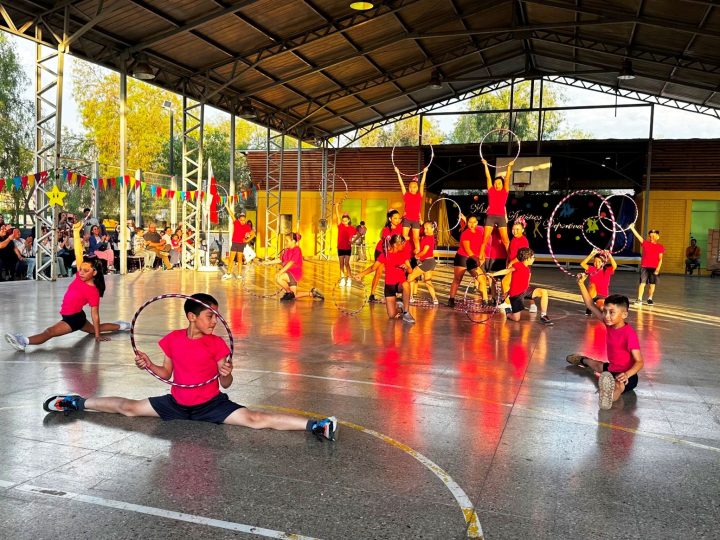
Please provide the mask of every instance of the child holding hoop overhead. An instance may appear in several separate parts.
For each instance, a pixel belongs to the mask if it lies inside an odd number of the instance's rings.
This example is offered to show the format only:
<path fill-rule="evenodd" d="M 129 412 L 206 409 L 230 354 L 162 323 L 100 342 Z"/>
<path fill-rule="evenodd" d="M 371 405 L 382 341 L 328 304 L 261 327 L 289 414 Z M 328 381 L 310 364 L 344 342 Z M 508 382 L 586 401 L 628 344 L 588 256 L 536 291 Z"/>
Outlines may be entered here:
<path fill-rule="evenodd" d="M 226 204 L 226 208 L 229 216 L 233 223 L 233 233 L 231 243 L 231 247 L 228 259 L 228 272 L 221 279 L 232 279 L 236 259 L 241 272 L 244 261 L 243 253 L 247 245 L 252 241 L 255 236 L 251 223 L 248 222 L 244 211 L 240 212 L 237 217 L 233 214 L 230 205 Z M 238 272 L 238 279 L 240 275 Z"/>
<path fill-rule="evenodd" d="M 417 176 L 415 176 L 409 181 L 406 189 L 403 179 L 398 167 L 394 167 L 403 195 L 404 205 L 403 228 L 402 233 L 406 240 L 410 240 L 410 232 L 412 229 L 412 253 L 416 253 L 420 251 L 420 241 L 421 215 L 424 193 L 424 187 L 427 171 L 427 167 L 422 170 L 419 184 Z"/>
<path fill-rule="evenodd" d="M 455 296 L 466 271 L 470 273 L 477 283 L 478 290 L 480 291 L 483 301 L 487 301 L 487 280 L 477 271 L 480 264 L 481 253 L 480 251 L 483 247 L 483 227 L 478 227 L 478 220 L 476 216 L 471 215 L 467 220 L 467 226 L 460 236 L 460 245 L 455 256 L 453 266 L 453 280 L 451 284 L 448 302 L 448 306 L 452 308 L 455 307 Z"/>
<path fill-rule="evenodd" d="M 641 244 L 642 250 L 640 276 L 636 304 L 641 305 L 643 301 L 643 296 L 646 283 L 649 283 L 648 292 L 647 305 L 654 305 L 653 297 L 660 269 L 662 265 L 665 249 L 663 245 L 659 243 L 660 231 L 655 229 L 648 230 L 648 240 L 643 239 L 632 224 L 629 228 L 632 233 Z"/>
<path fill-rule="evenodd" d="M 381 232 L 381 237 L 375 248 L 374 256 L 374 260 L 377 261 L 379 257 L 385 250 L 385 243 L 387 238 L 396 234 L 402 234 L 402 218 L 398 210 L 393 209 L 387 212 L 387 220 L 385 225 Z M 376 301 L 374 292 L 379 282 L 383 272 L 383 265 L 377 265 L 373 278 L 369 298 L 369 302 Z"/>
<path fill-rule="evenodd" d="M 588 289 L 591 297 L 598 309 L 602 310 L 605 300 L 609 295 L 609 288 L 611 276 L 616 272 L 617 265 L 610 251 L 601 252 L 594 248 L 590 254 L 580 263 L 585 272 L 589 277 L 589 285 Z M 586 309 L 586 316 L 592 316 L 592 310 Z M 591 258 L 593 262 L 592 266 L 589 265 Z"/>
<path fill-rule="evenodd" d="M 412 324 L 416 321 L 408 311 L 403 311 L 404 306 L 409 306 L 410 296 L 410 286 L 405 275 L 410 269 L 409 255 L 404 237 L 400 234 L 394 234 L 385 239 L 386 249 L 378 257 L 374 263 L 355 277 L 359 281 L 365 276 L 383 266 L 385 273 L 385 281 L 384 294 L 387 314 L 390 319 L 402 318 L 403 321 Z M 402 293 L 403 303 L 397 302 L 397 293 Z"/>
<path fill-rule="evenodd" d="M 301 249 L 298 244 L 302 236 L 298 233 L 290 233 L 285 236 L 285 248 L 282 253 L 281 260 L 282 267 L 278 272 L 276 276 L 276 283 L 286 292 L 279 300 L 286 301 L 308 297 L 315 298 L 322 301 L 324 297 L 315 287 L 311 288 L 310 292 L 297 292 L 297 286 L 302 278 L 303 257 Z"/>
<path fill-rule="evenodd" d="M 43 407 L 46 411 L 67 413 L 88 410 L 132 416 L 157 417 L 167 421 L 181 419 L 235 425 L 256 429 L 305 430 L 313 433 L 319 438 L 334 440 L 337 432 L 337 420 L 333 417 L 318 420 L 308 420 L 300 416 L 254 411 L 232 402 L 226 394 L 221 392 L 219 387 L 229 388 L 233 381 L 232 371 L 233 365 L 229 347 L 221 337 L 212 335 L 218 320 L 216 313 L 190 298 L 183 304 L 189 327 L 170 332 L 158 342 L 165 355 L 162 365 L 154 364 L 145 353 L 139 353 L 134 360 L 138 369 L 148 369 L 161 378 L 189 384 L 207 380 L 218 373 L 220 377 L 204 385 L 192 388 L 184 388 L 173 385 L 170 394 L 137 400 L 120 397 L 92 397 L 84 398 L 78 395 L 55 395 L 45 401 Z M 191 296 L 217 310 L 218 301 L 208 294 L 198 293 Z"/>
<path fill-rule="evenodd" d="M 584 282 L 588 277 L 582 272 L 578 277 L 579 288 L 585 304 L 594 316 L 606 325 L 607 363 L 578 354 L 567 355 L 566 360 L 572 365 L 589 368 L 599 375 L 599 407 L 603 410 L 611 409 L 613 403 L 619 399 L 621 395 L 634 389 L 638 383 L 638 372 L 642 369 L 644 364 L 637 335 L 633 328 L 625 322 L 628 315 L 629 301 L 627 297 L 616 294 L 606 297 L 602 311 L 596 306 Z"/>
<path fill-rule="evenodd" d="M 540 298 L 540 323 L 550 327 L 555 324 L 547 317 L 548 303 L 548 293 L 546 289 L 530 287 L 531 272 L 530 268 L 536 258 L 532 248 L 520 248 L 516 256 L 517 260 L 508 268 L 489 274 L 493 277 L 511 274 L 511 280 L 508 301 L 510 305 L 505 311 L 507 318 L 516 322 L 520 321 L 520 315 L 524 308 L 524 300 L 531 300 L 530 313 L 536 312 L 537 308 L 534 302 L 536 298 Z"/>
<path fill-rule="evenodd" d="M 351 241 L 357 231 L 352 225 L 349 214 L 345 213 L 340 216 L 339 210 L 341 203 L 336 203 L 335 211 L 338 223 L 338 230 L 337 247 L 341 277 L 339 287 L 350 287 L 352 284 L 351 278 L 352 272 L 350 265 L 350 259 L 352 252 L 352 245 Z"/>
<path fill-rule="evenodd" d="M 126 331 L 130 329 L 130 323 L 122 321 L 117 321 L 113 323 L 101 323 L 99 312 L 100 299 L 103 295 L 105 290 L 105 283 L 100 262 L 97 258 L 83 257 L 83 250 L 80 234 L 84 226 L 83 222 L 78 222 L 73 225 L 74 248 L 77 271 L 76 276 L 70 284 L 63 298 L 60 312 L 62 320 L 44 330 L 38 334 L 27 337 L 22 334 L 5 334 L 6 341 L 17 350 L 24 351 L 28 345 L 39 345 L 53 338 L 81 330 L 89 334 L 94 334 L 96 342 L 109 341 L 109 337 L 101 335 L 103 332 Z M 88 321 L 83 308 L 86 304 L 90 305 L 92 322 Z"/>
<path fill-rule="evenodd" d="M 436 261 L 434 257 L 435 241 L 435 223 L 426 220 L 423 225 L 423 235 L 420 241 L 420 250 L 416 255 L 417 265 L 408 276 L 407 280 L 411 286 L 411 298 L 410 302 L 413 303 L 413 299 L 417 291 L 418 284 L 417 279 L 421 277 L 431 296 L 434 306 L 439 304 L 434 286 L 432 282 L 432 278 L 433 272 L 436 266 Z"/>
<path fill-rule="evenodd" d="M 502 242 L 505 247 L 506 251 L 509 251 L 509 241 L 507 229 L 507 222 L 506 205 L 509 192 L 510 181 L 512 177 L 512 169 L 514 164 L 514 160 L 509 162 L 505 176 L 506 177 L 498 176 L 493 180 L 489 170 L 487 161 L 483 157 L 482 162 L 484 166 L 488 193 L 488 208 L 486 213 L 485 226 L 480 262 L 483 262 L 485 257 L 485 248 L 492 233 L 494 227 L 498 227 L 501 237 Z"/>

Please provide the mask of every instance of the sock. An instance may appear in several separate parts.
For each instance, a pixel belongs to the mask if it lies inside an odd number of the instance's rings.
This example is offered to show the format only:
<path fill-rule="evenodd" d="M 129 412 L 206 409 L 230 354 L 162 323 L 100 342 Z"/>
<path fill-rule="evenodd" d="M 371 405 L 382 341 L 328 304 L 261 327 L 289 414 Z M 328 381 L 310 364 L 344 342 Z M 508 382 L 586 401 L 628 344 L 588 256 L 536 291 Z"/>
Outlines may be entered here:
<path fill-rule="evenodd" d="M 28 346 L 29 344 L 29 339 L 24 335 L 20 335 L 19 337 L 21 342 L 22 342 L 24 346 Z"/>
<path fill-rule="evenodd" d="M 545 312 L 541 312 L 541 317 L 543 317 L 547 316 L 547 313 Z"/>

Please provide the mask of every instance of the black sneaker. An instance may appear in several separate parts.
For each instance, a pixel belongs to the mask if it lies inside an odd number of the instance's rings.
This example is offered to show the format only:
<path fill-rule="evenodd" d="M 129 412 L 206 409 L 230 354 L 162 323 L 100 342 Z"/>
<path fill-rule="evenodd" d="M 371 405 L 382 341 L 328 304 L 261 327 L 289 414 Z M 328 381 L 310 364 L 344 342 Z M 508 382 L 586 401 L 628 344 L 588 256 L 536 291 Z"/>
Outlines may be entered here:
<path fill-rule="evenodd" d="M 324 296 L 318 289 L 314 288 L 312 288 L 310 292 L 311 292 L 312 297 L 319 300 L 324 300 Z"/>
<path fill-rule="evenodd" d="M 653 305 L 654 303 L 652 299 L 653 298 L 648 298 L 646 302 L 648 306 L 649 305 Z"/>
<path fill-rule="evenodd" d="M 295 297 L 294 293 L 290 292 L 286 292 L 280 299 L 280 301 L 286 301 L 293 300 L 296 298 Z"/>
<path fill-rule="evenodd" d="M 590 309 L 586 309 L 585 312 L 585 316 L 589 316 L 588 317 L 592 315 L 592 313 Z"/>
<path fill-rule="evenodd" d="M 539 322 L 544 325 L 549 326 L 553 326 L 554 324 L 548 317 L 547 315 L 542 315 Z"/>
<path fill-rule="evenodd" d="M 56 395 L 47 399 L 43 404 L 43 409 L 48 412 L 63 412 L 67 414 L 70 412 L 82 411 L 84 408 L 85 399 L 78 395 Z"/>
<path fill-rule="evenodd" d="M 455 299 L 451 297 L 451 298 L 448 299 L 448 307 L 453 308 L 455 307 Z"/>
<path fill-rule="evenodd" d="M 374 294 L 371 294 L 368 299 L 369 302 L 371 303 L 376 302 L 376 299 Z"/>
<path fill-rule="evenodd" d="M 332 416 L 315 422 L 311 430 L 314 435 L 320 440 L 326 439 L 331 441 L 335 441 L 337 436 L 338 424 L 336 417 Z"/>

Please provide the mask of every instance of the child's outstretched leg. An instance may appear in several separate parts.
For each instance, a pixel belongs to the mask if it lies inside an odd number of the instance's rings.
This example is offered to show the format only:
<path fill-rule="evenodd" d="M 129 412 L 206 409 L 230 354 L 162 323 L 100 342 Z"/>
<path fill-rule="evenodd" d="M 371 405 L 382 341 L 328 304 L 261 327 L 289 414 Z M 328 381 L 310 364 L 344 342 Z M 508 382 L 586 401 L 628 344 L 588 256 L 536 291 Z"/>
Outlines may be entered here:
<path fill-rule="evenodd" d="M 78 395 L 69 394 L 52 396 L 45 401 L 43 407 L 46 411 L 53 412 L 78 412 L 86 410 L 119 414 L 131 417 L 141 416 L 150 417 L 157 417 L 159 416 L 150 403 L 149 399 L 133 400 L 120 397 L 96 397 L 84 398 Z"/>
<path fill-rule="evenodd" d="M 321 420 L 313 419 L 309 420 L 300 416 L 281 413 L 255 411 L 245 408 L 241 408 L 230 414 L 223 423 L 231 425 L 237 425 L 254 429 L 264 429 L 308 431 L 319 437 L 334 441 L 337 434 L 337 421 L 334 416 Z"/>
<path fill-rule="evenodd" d="M 36 345 L 44 343 L 53 338 L 68 334 L 73 331 L 69 325 L 65 321 L 61 321 L 47 328 L 38 334 L 27 337 L 22 334 L 13 334 L 9 333 L 5 334 L 6 341 L 16 349 L 22 351 L 29 345 Z"/>

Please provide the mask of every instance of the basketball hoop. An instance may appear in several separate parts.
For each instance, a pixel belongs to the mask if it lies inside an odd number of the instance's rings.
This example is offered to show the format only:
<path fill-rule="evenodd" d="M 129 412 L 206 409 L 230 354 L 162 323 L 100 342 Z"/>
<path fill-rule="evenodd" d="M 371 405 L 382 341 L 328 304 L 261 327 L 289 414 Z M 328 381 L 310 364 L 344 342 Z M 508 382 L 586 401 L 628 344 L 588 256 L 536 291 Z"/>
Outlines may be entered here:
<path fill-rule="evenodd" d="M 514 171 L 512 177 L 512 184 L 513 190 L 518 198 L 522 198 L 524 195 L 527 188 L 531 183 L 532 175 L 532 171 Z"/>

